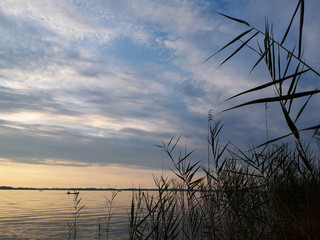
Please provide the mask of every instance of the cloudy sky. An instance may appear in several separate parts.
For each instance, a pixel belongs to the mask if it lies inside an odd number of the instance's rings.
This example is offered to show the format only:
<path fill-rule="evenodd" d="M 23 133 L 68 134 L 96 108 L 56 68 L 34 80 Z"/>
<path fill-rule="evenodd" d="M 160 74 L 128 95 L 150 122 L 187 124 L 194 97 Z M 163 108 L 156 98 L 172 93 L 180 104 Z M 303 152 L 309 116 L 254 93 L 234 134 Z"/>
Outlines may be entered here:
<path fill-rule="evenodd" d="M 281 39 L 298 1 L 286 0 L 213 0 L 209 1 L 173 0 L 116 0 L 87 1 L 83 0 L 24 0 L 1 0 L 0 6 L 0 185 L 35 187 L 104 187 L 116 185 L 120 187 L 151 186 L 153 173 L 160 173 L 162 168 L 167 169 L 172 166 L 165 154 L 156 145 L 183 134 L 181 144 L 191 150 L 197 149 L 192 159 L 205 161 L 207 157 L 207 130 L 209 109 L 216 118 L 223 117 L 224 126 L 221 141 L 231 140 L 236 146 L 247 147 L 266 141 L 265 113 L 264 105 L 243 108 L 221 114 L 219 112 L 250 97 L 244 97 L 228 102 L 222 102 L 234 94 L 268 80 L 268 74 L 262 63 L 252 74 L 248 73 L 258 57 L 248 48 L 221 67 L 217 67 L 231 53 L 229 49 L 204 64 L 205 59 L 247 28 L 220 16 L 216 11 L 240 18 L 263 30 L 266 17 L 274 24 L 275 38 Z M 320 38 L 319 17 L 320 4 L 319 0 L 308 0 L 305 7 L 304 46 L 304 59 L 320 72 L 320 50 L 318 43 Z M 268 111 L 271 137 L 290 132 L 278 112 L 278 105 L 270 105 Z M 305 118 L 299 123 L 302 127 L 319 116 L 319 97 L 315 96 Z M 301 88 L 311 90 L 320 84 L 311 73 L 308 81 L 302 84 Z M 288 41 L 289 46 L 297 40 L 297 21 Z"/>

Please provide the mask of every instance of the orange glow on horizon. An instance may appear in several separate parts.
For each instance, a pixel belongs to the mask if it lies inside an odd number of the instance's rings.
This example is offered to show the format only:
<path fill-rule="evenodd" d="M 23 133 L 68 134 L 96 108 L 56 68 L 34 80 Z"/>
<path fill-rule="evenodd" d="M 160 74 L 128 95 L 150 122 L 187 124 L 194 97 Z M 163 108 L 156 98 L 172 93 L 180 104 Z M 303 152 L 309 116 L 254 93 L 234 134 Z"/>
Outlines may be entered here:
<path fill-rule="evenodd" d="M 101 188 L 115 187 L 118 188 L 128 188 L 132 187 L 137 188 L 154 188 L 153 174 L 157 176 L 161 175 L 163 171 L 156 169 L 139 169 L 135 167 L 123 166 L 114 164 L 106 166 L 97 165 L 79 166 L 70 166 L 55 164 L 38 164 L 16 163 L 6 159 L 0 159 L 0 185 L 3 186 L 19 187 L 52 188 L 56 187 L 63 188 L 84 188 L 88 187 Z M 168 171 L 163 174 L 168 175 Z M 48 160 L 47 163 L 53 160 Z"/>

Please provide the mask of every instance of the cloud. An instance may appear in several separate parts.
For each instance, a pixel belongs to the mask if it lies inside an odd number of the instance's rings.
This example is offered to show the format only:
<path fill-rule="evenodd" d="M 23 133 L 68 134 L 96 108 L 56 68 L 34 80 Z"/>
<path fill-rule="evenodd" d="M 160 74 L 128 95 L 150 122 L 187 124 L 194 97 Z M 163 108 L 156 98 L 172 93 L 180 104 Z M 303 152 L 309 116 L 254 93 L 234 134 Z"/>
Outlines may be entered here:
<path fill-rule="evenodd" d="M 254 1 L 250 0 L 232 1 L 120 1 L 47 1 L 45 5 L 40 1 L 1 1 L 0 6 L 0 32 L 3 36 L 0 40 L 0 105 L 0 124 L 2 135 L 0 142 L 1 157 L 14 161 L 41 164 L 125 164 L 161 168 L 165 155 L 153 144 L 158 144 L 182 133 L 191 149 L 197 149 L 194 159 L 206 159 L 208 112 L 211 108 L 215 117 L 224 117 L 224 138 L 245 146 L 263 141 L 265 137 L 265 116 L 264 105 L 243 108 L 221 114 L 222 110 L 248 100 L 274 93 L 272 89 L 267 92 L 244 96 L 224 103 L 226 98 L 269 80 L 267 69 L 260 65 L 252 74 L 248 73 L 258 57 L 249 49 L 245 49 L 223 66 L 218 67 L 221 62 L 231 54 L 232 50 L 225 50 L 204 64 L 205 59 L 243 31 L 244 27 L 213 12 L 220 11 L 246 20 L 263 28 L 265 16 L 270 16 L 279 32 L 284 29 L 295 6 L 288 1 Z M 318 3 L 312 1 L 305 6 L 310 15 L 306 14 L 305 38 L 305 58 L 317 63 L 318 50 L 314 48 L 319 34 L 311 16 L 317 17 L 315 10 Z M 281 121 L 278 107 L 270 104 L 270 113 L 275 124 Z M 283 124 L 279 124 L 270 135 L 286 131 Z M 309 86 L 303 85 L 305 89 L 315 86 L 316 82 L 309 82 Z"/>
<path fill-rule="evenodd" d="M 100 41 L 108 41 L 110 34 L 107 29 L 100 26 L 94 18 L 89 18 L 83 13 L 82 13 L 80 8 L 68 1 L 49 1 L 44 4 L 37 1 L 29 1 L 25 2 L 17 1 L 11 1 L 10 3 L 6 2 L 3 2 L 1 8 L 7 9 L 6 14 L 27 20 L 45 28 L 54 33 L 70 40 L 80 39 L 80 40 L 86 37 L 98 39 Z"/>

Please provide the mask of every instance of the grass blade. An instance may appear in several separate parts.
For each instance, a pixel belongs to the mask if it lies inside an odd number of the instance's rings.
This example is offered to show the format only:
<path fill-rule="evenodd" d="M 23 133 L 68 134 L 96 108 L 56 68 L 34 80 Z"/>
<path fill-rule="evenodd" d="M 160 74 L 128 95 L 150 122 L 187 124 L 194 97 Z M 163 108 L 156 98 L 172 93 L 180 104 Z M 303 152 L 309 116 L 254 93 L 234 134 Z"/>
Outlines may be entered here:
<path fill-rule="evenodd" d="M 260 63 L 263 58 L 265 57 L 268 50 L 267 48 L 263 53 L 264 54 L 260 54 L 260 58 L 258 60 L 255 64 L 250 71 L 250 73 L 254 70 L 256 66 Z"/>
<path fill-rule="evenodd" d="M 250 27 L 250 24 L 247 22 L 243 20 L 232 17 L 219 12 L 216 12 L 219 14 L 234 21 L 235 21 Z"/>
<path fill-rule="evenodd" d="M 304 110 L 310 99 L 313 95 L 313 94 L 309 96 L 307 100 L 301 108 L 298 113 L 294 122 L 295 124 Z"/>
<path fill-rule="evenodd" d="M 299 33 L 299 43 L 298 56 L 300 59 L 301 55 L 302 41 L 303 21 L 304 23 L 304 0 L 300 0 L 301 4 L 300 11 L 300 18 Z"/>
<path fill-rule="evenodd" d="M 268 141 L 261 144 L 254 148 L 258 148 L 269 144 L 273 142 L 275 142 L 282 139 L 294 134 L 293 132 L 290 133 L 282 136 Z M 300 132 L 312 130 L 316 130 L 316 131 L 320 129 L 320 124 L 318 125 L 317 125 L 310 127 L 299 130 L 298 131 Z"/>
<path fill-rule="evenodd" d="M 276 97 L 263 98 L 251 101 L 235 106 L 222 111 L 221 113 L 224 112 L 237 108 L 245 106 L 254 104 L 270 102 L 274 102 L 286 100 L 291 99 L 298 98 L 311 95 L 313 94 L 320 93 L 320 90 L 311 90 L 313 91 L 309 91 L 301 92 L 289 95 L 285 95 Z"/>
<path fill-rule="evenodd" d="M 256 36 L 259 32 L 257 32 L 253 35 L 246 41 L 234 52 L 219 65 L 219 67 L 221 66 L 227 61 L 231 58 L 239 51 L 245 46 L 247 45 L 250 40 Z"/>
<path fill-rule="evenodd" d="M 280 44 L 281 45 L 284 43 L 289 32 L 293 21 L 298 10 L 301 2 L 301 0 L 298 2 L 298 4 L 291 19 L 287 29 L 282 40 Z"/>
<path fill-rule="evenodd" d="M 283 114 L 287 123 L 287 124 L 291 131 L 294 135 L 297 138 L 295 139 L 300 139 L 300 136 L 298 130 L 293 122 L 290 117 L 287 110 L 286 109 L 283 103 L 281 102 L 280 101 L 281 108 L 283 112 Z"/>
<path fill-rule="evenodd" d="M 235 42 L 240 39 L 248 33 L 252 31 L 254 29 L 252 28 L 242 33 L 235 38 L 223 47 L 220 49 L 215 53 L 208 57 L 204 62 L 204 63 L 206 62 L 220 52 L 224 49 L 229 46 Z"/>
<path fill-rule="evenodd" d="M 293 74 L 293 78 L 289 87 L 287 94 L 290 95 L 292 93 L 294 93 L 294 91 L 292 92 L 294 86 L 296 81 L 296 77 L 300 75 L 298 74 L 297 74 L 300 67 L 300 62 L 297 66 L 295 73 Z"/>
<path fill-rule="evenodd" d="M 304 70 L 280 79 L 264 84 L 251 89 L 245 91 L 235 95 L 225 100 L 226 101 L 230 100 L 234 98 L 242 95 L 248 93 L 263 89 L 276 84 L 279 83 L 280 83 L 286 80 L 296 76 L 301 75 L 309 71 L 311 69 L 306 69 L 308 70 Z"/>

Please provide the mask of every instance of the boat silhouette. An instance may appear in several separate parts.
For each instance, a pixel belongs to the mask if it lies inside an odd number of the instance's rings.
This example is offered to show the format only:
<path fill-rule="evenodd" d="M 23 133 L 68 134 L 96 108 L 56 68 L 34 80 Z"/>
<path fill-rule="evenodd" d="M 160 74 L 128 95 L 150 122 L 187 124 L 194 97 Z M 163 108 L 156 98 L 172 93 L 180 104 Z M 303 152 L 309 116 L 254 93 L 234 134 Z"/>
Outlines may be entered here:
<path fill-rule="evenodd" d="M 80 193 L 75 191 L 73 192 L 68 191 L 67 193 L 68 195 L 71 194 L 78 194 Z"/>

